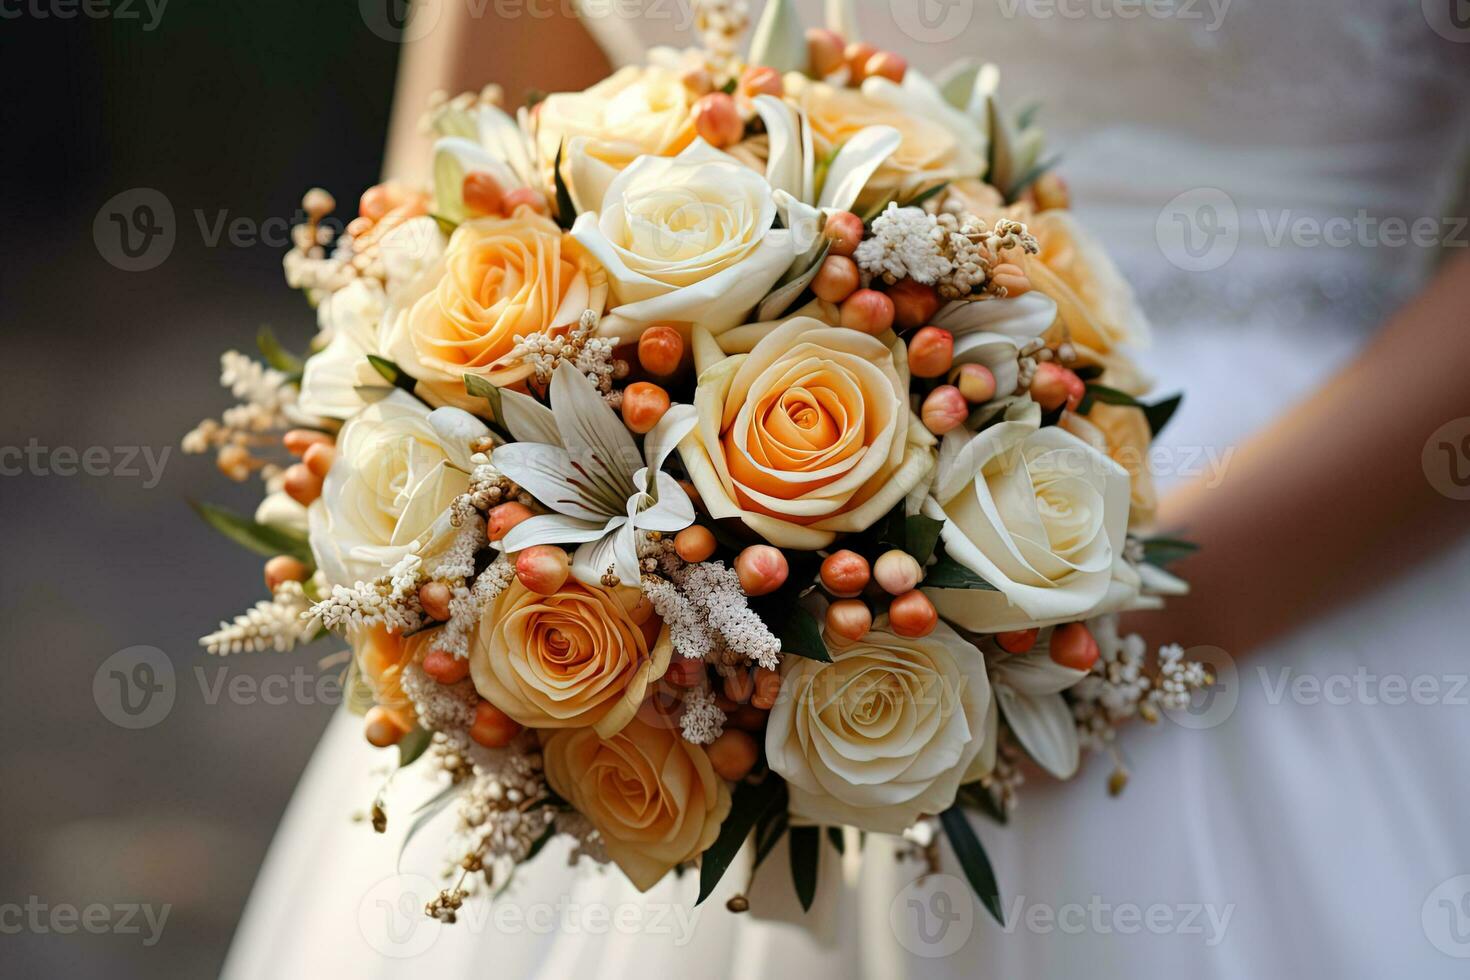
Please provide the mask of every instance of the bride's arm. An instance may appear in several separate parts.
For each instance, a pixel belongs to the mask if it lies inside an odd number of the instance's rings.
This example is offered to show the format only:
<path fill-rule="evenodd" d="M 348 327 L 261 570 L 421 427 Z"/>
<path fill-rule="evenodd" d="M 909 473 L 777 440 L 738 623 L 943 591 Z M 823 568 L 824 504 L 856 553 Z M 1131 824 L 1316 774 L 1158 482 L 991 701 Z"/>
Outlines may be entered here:
<path fill-rule="evenodd" d="M 1444 423 L 1470 415 L 1470 256 L 1461 254 L 1446 262 L 1429 286 L 1389 322 L 1371 344 L 1335 379 L 1240 449 L 1218 486 L 1189 485 L 1163 502 L 1159 524 L 1201 544 L 1202 550 L 1175 568 L 1193 585 L 1193 596 L 1172 601 L 1164 615 L 1139 616 L 1138 628 L 1163 640 L 1215 645 L 1237 655 L 1373 585 L 1389 581 L 1397 570 L 1452 541 L 1470 525 L 1470 501 L 1453 500 L 1436 491 L 1420 458 L 1427 439 Z M 1435 456 L 1447 474 L 1449 456 Z"/>
<path fill-rule="evenodd" d="M 424 8 L 438 8 L 438 20 L 425 36 L 405 44 L 400 59 L 384 166 L 384 177 L 423 180 L 428 172 L 430 141 L 419 131 L 419 122 L 434 91 L 451 94 L 478 90 L 491 81 L 502 86 L 510 106 L 518 105 L 529 90 L 561 91 L 583 89 L 609 74 L 608 60 L 579 20 L 570 13 L 571 4 L 556 3 L 517 5 L 520 17 L 496 17 L 494 4 L 444 3 Z"/>

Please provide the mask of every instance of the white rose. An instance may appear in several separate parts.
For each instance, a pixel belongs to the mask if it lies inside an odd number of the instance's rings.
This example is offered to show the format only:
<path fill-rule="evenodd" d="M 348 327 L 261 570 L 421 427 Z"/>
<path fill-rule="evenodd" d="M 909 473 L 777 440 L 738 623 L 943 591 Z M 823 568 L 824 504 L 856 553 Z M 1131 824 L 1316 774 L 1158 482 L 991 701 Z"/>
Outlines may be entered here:
<path fill-rule="evenodd" d="M 1058 426 L 1039 427 L 1040 409 L 1028 400 L 1012 407 L 1007 418 L 974 435 L 954 434 L 945 437 L 935 482 L 924 504 L 924 514 L 945 521 L 940 534 L 949 555 L 999 590 L 932 591 L 939 613 L 972 632 L 989 632 L 1081 618 L 1108 598 L 1116 561 L 1121 558 L 1129 513 L 1130 479 L 1126 469 Z"/>
<path fill-rule="evenodd" d="M 904 638 L 888 631 L 886 617 L 880 617 L 862 641 L 833 647 L 831 664 L 798 657 L 785 657 L 780 695 L 770 715 L 765 745 L 770 766 L 788 781 L 792 816 L 814 823 L 849 825 L 875 832 L 900 833 L 924 815 L 939 813 L 953 805 L 958 788 L 973 772 L 987 742 L 987 719 L 992 701 L 983 655 L 942 622 L 925 638 Z"/>
<path fill-rule="evenodd" d="M 334 462 L 324 482 L 323 496 L 309 508 L 310 541 L 317 563 L 332 584 L 350 584 L 379 577 L 407 554 L 435 554 L 453 537 L 447 509 L 455 498 L 468 488 L 472 441 L 489 435 L 489 430 L 473 416 L 454 408 L 429 409 L 403 391 L 396 391 L 350 418 L 339 434 Z"/>
<path fill-rule="evenodd" d="M 716 335 L 742 322 L 794 261 L 799 247 L 791 230 L 774 228 L 778 199 L 763 176 L 700 140 L 674 158 L 641 156 L 612 181 L 599 210 L 579 214 L 571 233 L 606 269 L 615 302 L 599 328 L 602 334 L 632 341 L 652 322 L 671 322 L 697 325 Z"/>

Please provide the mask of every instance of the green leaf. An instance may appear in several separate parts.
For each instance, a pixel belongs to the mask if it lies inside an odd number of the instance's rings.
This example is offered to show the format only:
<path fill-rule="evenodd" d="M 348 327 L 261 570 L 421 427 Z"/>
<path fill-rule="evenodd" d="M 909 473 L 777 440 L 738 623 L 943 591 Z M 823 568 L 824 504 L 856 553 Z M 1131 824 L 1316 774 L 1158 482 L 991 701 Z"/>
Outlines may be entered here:
<path fill-rule="evenodd" d="M 772 773 L 759 783 L 742 783 L 736 787 L 730 812 L 721 827 L 716 841 L 703 854 L 700 861 L 700 887 L 696 905 L 706 900 L 716 887 L 754 826 L 766 813 L 785 800 L 785 782 Z"/>
<path fill-rule="evenodd" d="M 287 351 L 280 343 L 269 326 L 262 325 L 257 334 L 257 345 L 263 357 L 272 368 L 291 375 L 299 374 L 304 368 L 303 360 Z"/>
<path fill-rule="evenodd" d="M 928 567 L 922 585 L 926 588 L 961 589 L 974 589 L 996 591 L 996 587 L 969 569 L 948 556 L 944 554 L 937 563 Z"/>
<path fill-rule="evenodd" d="M 905 520 L 905 550 L 918 561 L 921 566 L 926 564 L 932 555 L 937 544 L 944 521 L 921 515 L 910 515 Z"/>
<path fill-rule="evenodd" d="M 959 791 L 958 797 L 961 802 L 974 808 L 1001 825 L 1008 825 L 1008 814 L 998 803 L 992 793 L 978 782 L 962 787 Z"/>
<path fill-rule="evenodd" d="M 749 64 L 767 66 L 783 73 L 791 71 L 805 71 L 809 66 L 809 54 L 806 39 L 792 0 L 769 0 L 753 30 L 748 50 L 747 60 Z"/>
<path fill-rule="evenodd" d="M 555 824 L 549 824 L 544 832 L 535 840 L 525 856 L 520 863 L 528 862 L 536 856 L 556 834 L 555 828 Z"/>
<path fill-rule="evenodd" d="M 1036 115 L 1042 107 L 1042 103 L 1038 101 L 1027 105 L 1018 112 L 1015 118 L 1015 128 L 1019 131 L 1025 130 L 1029 128 L 1035 120 Z"/>
<path fill-rule="evenodd" d="M 406 767 L 422 756 L 431 743 L 432 735 L 427 729 L 416 727 L 403 736 L 398 743 L 399 759 L 399 768 Z"/>
<path fill-rule="evenodd" d="M 940 814 L 940 820 L 967 880 L 985 907 L 1001 925 L 1005 924 L 999 889 L 992 866 L 984 849 L 959 806 L 952 806 Z"/>
<path fill-rule="evenodd" d="M 1182 539 L 1162 537 L 1143 540 L 1144 561 L 1162 568 L 1172 562 L 1188 556 L 1199 550 L 1198 544 Z"/>
<path fill-rule="evenodd" d="M 1090 400 L 1112 405 L 1142 408 L 1146 406 L 1135 398 L 1123 391 L 1095 383 L 1087 383 L 1086 388 L 1086 395 L 1084 402 Z"/>
<path fill-rule="evenodd" d="M 189 504 L 205 522 L 230 539 L 256 553 L 268 557 L 285 554 L 301 560 L 312 570 L 315 564 L 306 537 L 290 530 L 262 524 L 222 507 L 192 500 Z"/>
<path fill-rule="evenodd" d="M 393 361 L 377 355 L 368 354 L 367 359 L 377 372 L 392 385 L 412 394 L 416 385 L 416 380 L 409 375 Z"/>
<path fill-rule="evenodd" d="M 845 838 L 841 827 L 827 827 L 826 830 L 828 840 L 839 854 L 845 854 Z"/>
<path fill-rule="evenodd" d="M 1055 167 L 1060 161 L 1060 156 L 1054 156 L 1049 159 L 1039 162 L 1018 179 L 1005 195 L 1008 202 L 1014 202 L 1027 188 L 1044 174 Z"/>
<path fill-rule="evenodd" d="M 919 193 L 901 206 L 904 207 L 920 207 L 924 203 L 937 195 L 946 189 L 949 185 L 949 181 L 943 181 Z"/>
<path fill-rule="evenodd" d="M 575 221 L 576 215 L 576 209 L 560 169 L 564 144 L 558 146 L 553 168 L 555 187 L 555 198 L 558 225 L 564 230 L 569 230 Z"/>
<path fill-rule="evenodd" d="M 767 602 L 760 611 L 763 617 L 782 643 L 782 651 L 825 663 L 833 662 L 821 635 L 821 629 L 814 616 L 788 595 L 779 606 Z"/>
<path fill-rule="evenodd" d="M 1183 395 L 1178 394 L 1151 405 L 1142 406 L 1152 434 L 1156 437 L 1164 428 L 1170 420 L 1182 401 Z"/>
<path fill-rule="evenodd" d="M 789 816 L 784 806 L 776 806 L 766 813 L 756 827 L 756 849 L 752 869 L 759 867 L 785 834 L 789 825 Z"/>
<path fill-rule="evenodd" d="M 451 782 L 432 798 L 417 808 L 413 814 L 413 819 L 400 844 L 396 862 L 396 869 L 401 872 L 402 858 L 410 842 L 423 827 L 446 808 L 467 786 L 466 782 L 455 783 Z"/>
<path fill-rule="evenodd" d="M 789 833 L 789 845 L 790 865 L 797 896 L 804 911 L 809 911 L 815 896 L 821 846 L 821 840 L 817 826 L 793 827 Z"/>
<path fill-rule="evenodd" d="M 493 419 L 497 422 L 503 422 L 502 399 L 500 389 L 482 377 L 470 373 L 463 376 L 466 392 L 472 397 L 483 398 L 489 403 Z"/>
<path fill-rule="evenodd" d="M 450 237 L 458 228 L 458 224 L 450 218 L 440 214 L 435 213 L 430 215 L 436 223 L 443 234 Z"/>

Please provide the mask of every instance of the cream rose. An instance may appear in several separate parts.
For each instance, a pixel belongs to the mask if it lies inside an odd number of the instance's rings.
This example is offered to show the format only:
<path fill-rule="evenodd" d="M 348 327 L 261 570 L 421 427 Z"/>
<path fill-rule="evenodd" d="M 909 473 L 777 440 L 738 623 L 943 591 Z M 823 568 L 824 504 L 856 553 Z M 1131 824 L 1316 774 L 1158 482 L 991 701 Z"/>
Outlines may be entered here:
<path fill-rule="evenodd" d="M 737 517 L 772 544 L 808 551 L 828 546 L 839 533 L 863 531 L 912 491 L 932 471 L 934 439 L 910 411 L 905 346 L 891 334 L 882 339 L 799 315 L 765 332 L 747 353 L 723 357 L 701 370 L 695 394 L 696 427 L 679 445 L 681 457 L 710 514 L 716 518 Z M 696 348 L 715 343 L 696 334 Z"/>
<path fill-rule="evenodd" d="M 478 374 L 499 387 L 521 383 L 532 371 L 530 365 L 510 357 L 518 336 L 559 331 L 572 326 L 586 309 L 602 310 L 606 277 L 584 249 L 551 220 L 524 207 L 508 218 L 487 217 L 464 222 L 451 235 L 437 282 L 398 317 L 389 334 L 388 356 L 423 383 L 440 387 L 442 400 L 463 404 L 463 375 Z"/>
<path fill-rule="evenodd" d="M 628 613 L 629 597 L 636 603 L 636 592 L 620 593 L 570 580 L 555 595 L 543 596 L 529 591 L 516 580 L 484 611 L 468 661 L 479 694 L 519 723 L 534 728 L 592 727 L 605 738 L 614 735 L 634 716 L 651 682 L 661 677 L 667 668 L 671 649 L 667 628 L 651 618 L 648 633 L 634 623 Z"/>
<path fill-rule="evenodd" d="M 674 156 L 696 139 L 691 114 L 692 97 L 676 71 L 661 66 L 628 66 L 582 92 L 552 94 L 533 110 L 540 157 L 548 163 L 555 160 L 560 149 L 569 190 L 579 211 L 596 208 L 615 175 L 639 156 Z"/>
<path fill-rule="evenodd" d="M 614 302 L 599 331 L 631 341 L 649 324 L 661 321 L 696 325 L 716 334 L 740 323 L 794 261 L 798 248 L 792 230 L 776 228 L 777 202 L 765 177 L 699 140 L 675 158 L 645 156 L 632 163 L 612 183 L 596 209 L 579 214 L 571 233 L 606 269 Z"/>
<path fill-rule="evenodd" d="M 999 590 L 933 590 L 931 594 L 941 615 L 970 630 L 981 633 L 1082 617 L 1107 597 L 1115 560 L 1121 557 L 1129 510 L 1129 476 L 1126 470 L 1082 440 L 1056 426 L 1039 427 L 1040 409 L 1028 400 L 1008 410 L 1007 418 L 974 435 L 948 435 L 942 448 L 936 480 L 924 505 L 924 514 L 945 521 L 940 533 L 948 554 Z"/>
<path fill-rule="evenodd" d="M 396 390 L 349 420 L 339 434 L 336 454 L 321 496 L 308 510 L 311 546 L 318 565 L 331 583 L 347 585 L 381 576 L 407 553 L 433 553 L 453 535 L 447 511 L 454 498 L 467 490 L 472 441 L 489 435 L 489 430 L 471 415 L 452 407 L 431 411 L 407 393 Z"/>
<path fill-rule="evenodd" d="M 893 197 L 903 199 L 936 182 L 977 177 L 984 168 L 984 159 L 974 140 L 962 138 L 973 125 L 957 126 L 963 116 L 939 118 L 913 111 L 911 96 L 885 79 L 870 79 L 861 90 L 835 86 L 793 72 L 784 77 L 789 99 L 805 113 L 823 153 L 845 143 L 865 127 L 876 125 L 893 127 L 901 136 L 900 144 L 869 179 L 858 201 L 869 204 Z"/>
<path fill-rule="evenodd" d="M 647 891 L 677 865 L 695 859 L 713 844 L 732 804 L 728 788 L 715 772 L 703 748 L 684 740 L 677 730 L 651 726 L 635 718 L 617 734 L 604 739 L 591 729 L 565 729 L 543 736 L 544 770 L 548 783 L 601 833 L 607 853 L 640 891 Z"/>
<path fill-rule="evenodd" d="M 832 663 L 788 656 L 783 666 L 781 692 L 769 717 L 765 747 L 771 768 L 788 780 L 792 815 L 814 823 L 849 825 L 874 832 L 899 833 L 926 814 L 937 814 L 953 804 L 958 787 L 967 777 L 979 778 L 973 770 L 986 744 L 991 698 L 983 654 L 942 622 L 925 638 L 904 638 L 888 630 L 886 617 L 880 617 L 863 640 L 832 646 Z"/>

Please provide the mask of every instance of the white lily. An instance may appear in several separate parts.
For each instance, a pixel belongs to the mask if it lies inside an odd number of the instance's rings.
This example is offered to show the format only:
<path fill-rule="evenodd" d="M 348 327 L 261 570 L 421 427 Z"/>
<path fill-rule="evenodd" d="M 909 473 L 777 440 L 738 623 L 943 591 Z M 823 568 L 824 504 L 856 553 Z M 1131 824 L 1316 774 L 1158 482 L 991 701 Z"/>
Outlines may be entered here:
<path fill-rule="evenodd" d="M 955 301 L 946 304 L 932 320 L 935 325 L 950 331 L 954 337 L 953 363 L 955 368 L 967 363 L 976 363 L 987 367 L 995 377 L 997 395 L 1011 395 L 1016 389 L 1019 378 L 1018 359 L 1022 346 L 1041 335 L 1056 321 L 1057 303 L 1040 291 L 1031 291 L 1014 298 Z"/>
<path fill-rule="evenodd" d="M 522 108 L 515 119 L 493 105 L 481 104 L 467 110 L 449 107 L 440 110 L 434 120 L 434 127 L 441 135 L 434 145 L 433 174 L 436 214 L 458 223 L 469 217 L 464 205 L 462 192 L 464 176 L 472 172 L 488 172 L 505 190 L 537 185 L 536 158 L 529 135 L 529 114 Z"/>
<path fill-rule="evenodd" d="M 599 584 L 610 569 L 624 585 L 637 586 L 641 578 L 637 551 L 638 531 L 676 532 L 694 523 L 695 509 L 684 489 L 661 467 L 675 447 L 696 423 L 692 405 L 674 405 L 646 437 L 642 454 L 622 421 L 583 374 L 565 363 L 557 367 L 550 385 L 550 409 L 531 397 L 507 390 L 501 393 L 506 425 L 517 441 L 494 448 L 491 460 L 496 469 L 556 513 L 534 516 L 517 525 L 498 545 L 510 553 L 538 544 L 577 544 L 572 573 L 584 583 Z"/>
<path fill-rule="evenodd" d="M 1059 779 L 1067 779 L 1074 775 L 1079 764 L 1080 746 L 1072 713 L 1061 692 L 1077 684 L 1088 673 L 1056 664 L 1049 656 L 1051 630 L 1044 630 L 1031 652 L 1018 655 L 1000 654 L 986 660 L 996 698 L 1006 720 L 1028 754 L 1047 771 Z"/>

